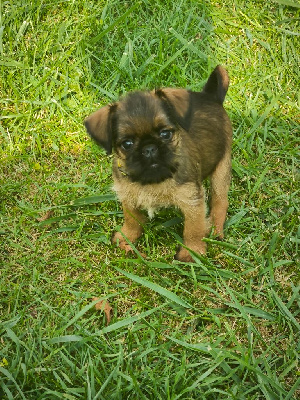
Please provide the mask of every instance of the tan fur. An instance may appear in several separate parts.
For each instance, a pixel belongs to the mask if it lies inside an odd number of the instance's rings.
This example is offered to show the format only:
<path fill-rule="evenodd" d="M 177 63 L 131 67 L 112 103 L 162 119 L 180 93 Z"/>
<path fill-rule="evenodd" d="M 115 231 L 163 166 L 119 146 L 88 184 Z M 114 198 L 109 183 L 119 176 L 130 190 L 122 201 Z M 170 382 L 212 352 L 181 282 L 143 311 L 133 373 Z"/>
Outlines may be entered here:
<path fill-rule="evenodd" d="M 155 185 L 141 185 L 135 182 L 131 182 L 128 178 L 125 177 L 120 180 L 115 178 L 114 187 L 113 187 L 122 203 L 124 202 L 131 208 L 140 208 L 145 210 L 152 209 L 157 209 L 165 207 L 174 206 L 181 208 L 190 208 L 192 209 L 199 204 L 198 193 L 199 195 L 199 190 L 194 183 L 188 183 L 181 185 L 171 178 Z"/>
<path fill-rule="evenodd" d="M 196 184 L 192 182 L 180 185 L 173 179 L 169 179 L 156 185 L 141 185 L 131 181 L 125 177 L 120 180 L 116 178 L 114 181 L 114 189 L 122 203 L 124 214 L 124 224 L 122 228 L 122 232 L 126 238 L 125 239 L 121 233 L 116 233 L 113 238 L 113 242 L 118 244 L 123 250 L 130 251 L 130 247 L 126 240 L 127 237 L 132 243 L 141 236 L 143 231 L 142 226 L 145 221 L 145 216 L 137 210 L 142 209 L 146 210 L 150 213 L 154 210 L 164 207 L 174 206 L 179 208 L 182 212 L 185 220 L 183 236 L 184 236 L 184 244 L 188 247 L 199 253 L 204 254 L 206 249 L 205 243 L 201 240 L 207 234 L 208 226 L 206 218 L 206 210 L 204 188 L 199 189 Z M 185 248 L 181 248 L 177 254 L 176 257 L 182 261 L 191 261 L 192 259 L 189 253 Z"/>
<path fill-rule="evenodd" d="M 121 233 L 117 231 L 113 236 L 112 241 L 117 244 L 121 248 L 127 252 L 132 251 L 131 247 L 127 240 L 127 238 L 130 242 L 134 242 L 143 234 L 143 225 L 146 221 L 145 217 L 137 208 L 133 208 L 124 201 L 122 203 L 124 218 L 124 222 Z"/>
<path fill-rule="evenodd" d="M 166 88 L 150 92 L 138 92 L 136 96 L 120 101 L 114 105 L 104 107 L 86 119 L 86 126 L 89 134 L 110 153 L 112 146 L 115 151 L 113 166 L 114 189 L 123 206 L 124 222 L 121 232 L 116 232 L 111 240 L 127 252 L 132 250 L 128 241 L 134 242 L 142 235 L 146 217 L 141 210 L 147 210 L 150 217 L 159 208 L 174 206 L 182 211 L 184 218 L 183 242 L 186 247 L 197 253 L 204 254 L 207 248 L 203 239 L 207 234 L 210 221 L 217 236 L 223 239 L 223 229 L 228 206 L 228 193 L 231 176 L 231 152 L 232 130 L 231 123 L 222 105 L 229 83 L 228 73 L 218 65 L 211 75 L 202 93 L 196 93 L 181 89 Z M 142 158 L 144 144 L 157 143 L 160 133 L 168 129 L 172 130 L 172 137 L 168 144 L 168 150 L 176 167 L 172 173 L 160 180 L 141 181 L 140 174 L 145 164 L 133 163 L 130 155 L 135 154 Z M 210 178 L 211 188 L 211 203 L 209 220 L 206 217 L 205 192 L 202 183 L 205 178 Z M 191 254 L 185 247 L 181 247 L 175 257 L 181 261 L 193 261 Z M 128 152 L 121 144 L 129 138 L 132 142 L 132 152 Z M 179 123 L 172 121 L 173 113 L 177 114 Z M 114 133 L 112 128 L 111 116 L 118 116 L 114 121 Z M 155 170 L 155 177 L 159 177 L 160 170 Z M 154 170 L 148 166 L 148 172 Z M 171 105 L 171 110 L 167 109 Z"/>

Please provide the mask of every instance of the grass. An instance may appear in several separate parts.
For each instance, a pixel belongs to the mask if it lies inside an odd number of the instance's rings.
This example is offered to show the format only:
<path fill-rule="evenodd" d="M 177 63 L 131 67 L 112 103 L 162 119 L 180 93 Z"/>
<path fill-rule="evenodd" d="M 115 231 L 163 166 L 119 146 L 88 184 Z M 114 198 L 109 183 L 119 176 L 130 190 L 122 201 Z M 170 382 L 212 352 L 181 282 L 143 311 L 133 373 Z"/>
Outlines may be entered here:
<path fill-rule="evenodd" d="M 299 2 L 282 0 L 266 1 L 152 1 L 128 2 L 15 0 L 0 3 L 0 180 L 0 335 L 0 399 L 220 399 L 287 400 L 299 397 L 299 268 L 297 263 L 299 252 L 299 184 L 297 180 L 299 131 Z M 178 212 L 166 209 L 147 225 L 145 234 L 136 246 L 137 257 L 129 258 L 110 244 L 111 233 L 123 222 L 120 206 L 111 191 L 111 160 L 87 138 L 81 121 L 93 111 L 132 89 L 161 86 L 181 86 L 200 90 L 208 75 L 217 63 L 226 66 L 232 79 L 225 106 L 234 125 L 233 174 L 225 241 L 220 243 L 209 237 L 207 257 L 195 256 L 195 263 L 174 263 L 172 258 L 182 234 L 182 219 Z M 108 325 L 104 312 L 95 309 L 94 297 L 107 300 L 112 308 L 112 319 Z"/>

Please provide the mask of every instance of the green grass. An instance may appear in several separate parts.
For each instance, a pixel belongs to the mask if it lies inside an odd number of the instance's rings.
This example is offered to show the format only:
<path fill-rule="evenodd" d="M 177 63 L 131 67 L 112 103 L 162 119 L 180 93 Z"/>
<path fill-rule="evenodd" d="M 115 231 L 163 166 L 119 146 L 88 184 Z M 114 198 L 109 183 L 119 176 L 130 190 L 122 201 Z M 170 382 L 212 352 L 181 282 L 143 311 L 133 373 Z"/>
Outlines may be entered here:
<path fill-rule="evenodd" d="M 9 0 L 0 3 L 0 293 L 0 399 L 192 399 L 281 400 L 296 399 L 300 395 L 299 346 L 299 230 L 298 226 L 299 206 L 298 156 L 299 136 L 299 2 L 278 0 L 170 1 L 47 1 Z M 130 90 L 163 86 L 180 86 L 200 90 L 212 69 L 220 63 L 228 69 L 232 81 L 225 105 L 234 125 L 233 172 L 225 242 L 208 238 L 208 254 L 188 264 L 173 263 L 173 256 L 182 234 L 182 218 L 175 210 L 163 211 L 147 225 L 145 234 L 136 245 L 137 258 L 127 258 L 109 243 L 111 234 L 123 222 L 120 206 L 111 191 L 111 161 L 87 136 L 81 121 L 91 112 Z M 95 309 L 94 296 L 107 299 L 113 309 L 112 321 L 107 325 L 104 313 Z"/>

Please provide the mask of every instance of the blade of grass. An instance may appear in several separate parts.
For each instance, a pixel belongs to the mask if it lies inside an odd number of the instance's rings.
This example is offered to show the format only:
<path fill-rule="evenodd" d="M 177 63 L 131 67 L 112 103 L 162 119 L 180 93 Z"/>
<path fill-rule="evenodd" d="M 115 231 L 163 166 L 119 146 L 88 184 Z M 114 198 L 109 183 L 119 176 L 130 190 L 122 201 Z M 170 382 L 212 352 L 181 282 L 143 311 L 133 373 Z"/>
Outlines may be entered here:
<path fill-rule="evenodd" d="M 196 343 L 198 344 L 191 344 L 181 340 L 179 340 L 173 337 L 166 335 L 167 338 L 181 346 L 191 349 L 195 351 L 199 351 L 212 356 L 216 360 L 219 356 L 223 357 L 225 354 L 228 358 L 229 353 L 225 351 L 225 352 L 221 349 L 214 347 L 210 344 Z M 222 361 L 220 364 L 225 373 L 229 374 L 233 379 L 236 383 L 240 382 L 240 379 L 231 368 L 226 361 Z"/>
<path fill-rule="evenodd" d="M 186 39 L 172 27 L 169 30 L 180 42 L 190 50 L 196 54 L 199 58 L 201 60 L 207 61 L 208 58 L 206 54 L 200 50 L 199 49 L 199 48 L 193 45 L 192 44 L 193 40 L 189 41 Z"/>
<path fill-rule="evenodd" d="M 90 196 L 83 198 L 77 199 L 72 202 L 71 205 L 76 207 L 89 205 L 93 204 L 100 203 L 113 200 L 116 200 L 116 196 L 113 194 L 105 194 L 103 195 L 94 196 Z"/>
<path fill-rule="evenodd" d="M 224 241 L 216 240 L 208 238 L 201 239 L 204 241 L 204 242 L 219 246 L 219 247 L 232 249 L 233 250 L 237 250 L 238 248 L 239 247 L 235 245 Z"/>
<path fill-rule="evenodd" d="M 277 294 L 272 288 L 271 291 L 271 292 L 276 303 L 282 315 L 295 326 L 298 330 L 298 333 L 300 330 L 300 325 L 296 319 L 295 318 L 282 301 Z"/>
<path fill-rule="evenodd" d="M 157 307 L 155 307 L 147 311 L 141 313 L 135 316 L 126 318 L 121 320 L 102 329 L 92 334 L 93 338 L 95 336 L 100 336 L 107 333 L 113 332 L 119 330 L 124 327 L 131 325 L 136 322 L 147 317 L 148 316 L 156 312 L 166 306 L 169 303 L 165 303 Z"/>
<path fill-rule="evenodd" d="M 115 21 L 111 24 L 99 34 L 92 38 L 89 43 L 91 46 L 95 44 L 96 42 L 100 42 L 98 41 L 109 32 L 116 26 L 124 21 L 127 17 L 129 15 L 137 8 L 142 4 L 140 3 L 142 2 L 138 1 L 128 9 L 124 14 L 119 17 L 115 19 Z"/>
<path fill-rule="evenodd" d="M 102 298 L 95 300 L 88 304 L 84 307 L 66 324 L 61 328 L 60 327 L 59 332 L 61 332 L 65 331 L 68 327 L 72 325 L 79 319 L 87 312 L 93 307 L 101 300 L 106 300 L 116 295 L 110 295 Z"/>
<path fill-rule="evenodd" d="M 292 398 L 297 390 L 299 390 L 300 384 L 300 378 L 298 378 L 287 394 L 285 398 L 285 400 L 289 400 L 292 399 Z"/>
<path fill-rule="evenodd" d="M 82 336 L 74 335 L 64 335 L 66 336 L 61 336 L 52 338 L 47 342 L 50 344 L 64 343 L 75 342 L 79 342 L 83 340 L 83 338 Z"/>
<path fill-rule="evenodd" d="M 285 5 L 290 7 L 299 8 L 300 8 L 300 4 L 290 0 L 272 0 L 278 3 L 279 4 Z"/>
<path fill-rule="evenodd" d="M 250 130 L 247 135 L 249 137 L 252 135 L 267 117 L 276 104 L 277 104 L 280 97 L 280 95 L 276 95 L 278 96 L 274 96 L 271 102 L 266 108 L 264 113 L 259 117 Z"/>
<path fill-rule="evenodd" d="M 13 376 L 7 369 L 0 366 L 0 373 L 1 373 L 6 376 L 9 380 L 13 382 L 18 392 L 22 399 L 26 400 L 26 399 L 20 387 L 17 383 Z"/>
<path fill-rule="evenodd" d="M 149 281 L 136 275 L 132 274 L 120 269 L 117 267 L 115 267 L 116 270 L 124 275 L 128 278 L 138 283 L 139 284 L 152 290 L 164 297 L 168 299 L 172 302 L 177 304 L 185 308 L 193 308 L 190 304 L 183 300 L 178 296 L 174 293 L 170 291 L 155 283 Z"/>

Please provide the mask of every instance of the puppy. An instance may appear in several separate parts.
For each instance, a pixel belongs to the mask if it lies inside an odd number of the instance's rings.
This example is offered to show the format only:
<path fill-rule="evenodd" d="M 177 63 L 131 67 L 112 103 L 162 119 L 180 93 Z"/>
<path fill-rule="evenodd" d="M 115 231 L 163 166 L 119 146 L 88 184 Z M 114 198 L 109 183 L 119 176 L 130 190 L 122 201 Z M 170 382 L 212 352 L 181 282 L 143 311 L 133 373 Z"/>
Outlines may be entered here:
<path fill-rule="evenodd" d="M 164 88 L 151 91 L 137 91 L 129 94 L 118 102 L 105 106 L 92 114 L 85 121 L 87 132 L 110 155 L 114 150 L 113 169 L 114 189 L 122 203 L 124 222 L 121 232 L 115 232 L 112 241 L 127 251 L 132 250 L 125 238 L 134 243 L 142 234 L 146 218 L 141 209 L 148 210 L 149 215 L 158 208 L 173 206 L 180 208 L 184 217 L 184 226 L 183 237 L 185 247 L 181 247 L 174 257 L 181 261 L 193 261 L 188 248 L 200 254 L 205 254 L 206 244 L 202 239 L 206 236 L 208 229 L 206 218 L 205 193 L 202 182 L 210 177 L 211 192 L 210 221 L 214 228 L 214 232 L 219 238 L 223 238 L 223 227 L 228 206 L 228 193 L 231 177 L 231 153 L 232 127 L 228 116 L 222 105 L 229 85 L 228 73 L 221 66 L 217 66 L 211 74 L 201 92 L 195 92 L 184 89 Z"/>

